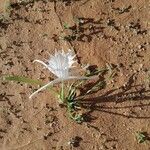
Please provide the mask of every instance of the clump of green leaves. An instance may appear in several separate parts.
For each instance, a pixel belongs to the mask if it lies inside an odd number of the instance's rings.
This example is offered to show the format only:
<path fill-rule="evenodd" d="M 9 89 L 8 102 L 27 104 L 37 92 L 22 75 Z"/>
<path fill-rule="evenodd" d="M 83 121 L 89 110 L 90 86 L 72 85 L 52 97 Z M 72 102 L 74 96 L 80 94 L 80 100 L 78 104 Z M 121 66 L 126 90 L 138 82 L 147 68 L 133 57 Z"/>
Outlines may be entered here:
<path fill-rule="evenodd" d="M 91 87 L 86 92 L 81 95 L 78 95 L 77 97 L 77 90 L 85 86 L 86 80 L 82 80 L 84 81 L 77 81 L 73 83 L 69 86 L 68 93 L 66 95 L 65 99 L 65 103 L 67 108 L 67 112 L 68 112 L 70 118 L 78 123 L 80 123 L 84 122 L 85 118 L 84 119 L 84 114 L 79 111 L 83 108 L 82 107 L 79 102 L 78 100 L 80 100 L 86 96 L 87 95 L 94 92 L 98 91 L 106 86 L 106 81 L 102 81 L 104 80 L 98 82 Z M 109 70 L 105 68 L 103 69 L 97 69 L 99 68 L 96 69 L 92 71 L 88 69 L 87 70 L 85 74 L 85 76 L 89 77 L 102 74 L 103 73 Z"/>
<path fill-rule="evenodd" d="M 3 4 L 3 5 L 0 6 L 0 10 L 1 8 L 2 12 L 0 12 L 0 21 L 2 22 L 8 20 L 10 15 L 10 7 L 11 9 L 10 4 L 10 0 L 5 0 Z"/>
<path fill-rule="evenodd" d="M 52 91 L 57 97 L 59 100 L 59 104 L 64 107 L 66 107 L 68 114 L 69 118 L 70 118 L 76 122 L 78 123 L 82 123 L 85 120 L 84 115 L 85 114 L 81 113 L 82 106 L 80 105 L 79 101 L 87 95 L 97 91 L 105 87 L 106 85 L 106 80 L 101 80 L 88 89 L 84 93 L 77 95 L 77 90 L 84 87 L 86 83 L 86 80 L 82 80 L 80 81 L 76 81 L 71 84 L 72 85 L 64 86 L 64 84 L 62 81 L 61 87 L 59 91 L 55 90 L 51 87 L 47 87 L 47 89 Z M 22 82 L 25 83 L 33 85 L 38 85 L 43 86 L 44 84 L 42 81 L 38 80 L 34 80 L 26 77 L 16 76 L 4 76 L 4 79 L 10 81 Z M 110 70 L 108 68 L 100 69 L 96 68 L 98 69 L 93 70 L 87 69 L 85 76 L 89 77 L 97 75 L 98 76 L 103 74 L 105 72 Z"/>
<path fill-rule="evenodd" d="M 80 105 L 79 104 L 76 100 L 76 91 L 77 85 L 76 87 L 72 84 L 69 88 L 68 94 L 66 98 L 67 106 L 67 110 L 70 118 L 77 122 L 78 123 L 82 123 L 84 120 L 83 116 L 81 116 L 83 115 L 78 113 L 78 109 L 80 109 Z"/>
<path fill-rule="evenodd" d="M 136 138 L 138 142 L 139 143 L 143 143 L 147 140 L 149 139 L 149 138 L 146 132 L 137 132 L 136 134 Z"/>

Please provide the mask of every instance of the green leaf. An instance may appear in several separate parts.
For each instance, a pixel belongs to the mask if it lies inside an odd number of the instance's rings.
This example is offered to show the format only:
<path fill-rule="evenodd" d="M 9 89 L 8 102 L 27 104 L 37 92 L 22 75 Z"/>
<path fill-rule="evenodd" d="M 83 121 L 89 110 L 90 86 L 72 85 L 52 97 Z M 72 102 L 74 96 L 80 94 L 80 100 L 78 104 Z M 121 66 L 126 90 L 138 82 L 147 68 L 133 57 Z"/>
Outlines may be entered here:
<path fill-rule="evenodd" d="M 69 29 L 69 24 L 65 23 L 64 22 L 64 27 L 65 29 Z"/>
<path fill-rule="evenodd" d="M 38 85 L 42 86 L 45 84 L 43 82 L 39 80 L 35 80 L 27 77 L 19 76 L 14 76 L 16 75 L 12 76 L 6 76 L 8 75 L 4 76 L 3 77 L 4 80 L 12 81 L 21 82 L 29 84 Z M 51 90 L 51 93 L 52 91 L 55 95 L 59 95 L 58 94 L 54 89 L 53 91 L 52 86 L 50 86 L 45 89 Z"/>
<path fill-rule="evenodd" d="M 81 123 L 84 121 L 84 117 L 82 115 L 75 113 L 71 113 L 70 111 L 69 116 L 69 117 L 75 121 L 80 124 Z"/>
<path fill-rule="evenodd" d="M 142 143 L 146 141 L 147 139 L 147 137 L 144 132 L 138 132 L 137 131 L 136 136 L 138 143 Z"/>
<path fill-rule="evenodd" d="M 43 85 L 43 82 L 42 82 L 38 80 L 31 79 L 26 77 L 18 76 L 4 76 L 4 80 L 13 81 L 21 82 L 30 84 Z"/>

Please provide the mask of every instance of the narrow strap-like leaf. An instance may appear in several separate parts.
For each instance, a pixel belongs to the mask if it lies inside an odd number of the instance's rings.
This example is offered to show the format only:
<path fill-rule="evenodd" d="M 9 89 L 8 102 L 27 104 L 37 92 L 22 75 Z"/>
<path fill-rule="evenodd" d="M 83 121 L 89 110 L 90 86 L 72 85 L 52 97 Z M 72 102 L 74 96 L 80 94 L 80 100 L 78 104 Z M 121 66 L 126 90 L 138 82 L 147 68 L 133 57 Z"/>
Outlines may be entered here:
<path fill-rule="evenodd" d="M 43 82 L 39 81 L 40 80 L 36 80 L 26 77 L 21 76 L 17 76 L 13 75 L 15 76 L 3 76 L 3 78 L 4 80 L 13 81 L 21 82 L 30 84 L 43 85 Z"/>

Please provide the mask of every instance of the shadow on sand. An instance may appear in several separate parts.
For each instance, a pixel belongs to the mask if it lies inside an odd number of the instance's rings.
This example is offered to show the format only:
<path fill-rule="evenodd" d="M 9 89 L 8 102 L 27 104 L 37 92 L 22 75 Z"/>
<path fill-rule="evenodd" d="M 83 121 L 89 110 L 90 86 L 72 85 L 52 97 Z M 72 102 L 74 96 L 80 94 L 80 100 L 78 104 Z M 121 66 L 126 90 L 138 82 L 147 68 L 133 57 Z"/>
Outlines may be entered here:
<path fill-rule="evenodd" d="M 81 105 L 81 107 L 87 109 L 85 110 L 89 110 L 83 115 L 84 117 L 86 122 L 91 122 L 91 121 L 96 119 L 98 117 L 92 117 L 92 112 L 97 111 L 104 112 L 113 115 L 115 115 L 127 118 L 144 119 L 150 119 L 150 114 L 149 114 L 144 111 L 144 113 L 142 113 L 145 108 L 147 108 L 147 111 L 150 106 L 150 90 L 146 90 L 144 86 L 142 85 L 138 85 L 132 86 L 133 82 L 133 75 L 129 80 L 128 84 L 126 86 L 122 86 L 116 89 L 115 89 L 108 91 L 104 94 L 103 95 L 91 98 L 84 98 L 78 101 Z M 125 114 L 126 113 L 117 112 L 122 109 L 123 110 L 131 110 L 131 113 Z M 111 107 L 108 103 L 112 103 L 110 102 L 114 103 Z M 120 104 L 124 106 L 122 106 L 118 105 Z M 143 102 L 144 100 L 144 104 Z M 140 107 L 140 111 L 139 109 Z"/>

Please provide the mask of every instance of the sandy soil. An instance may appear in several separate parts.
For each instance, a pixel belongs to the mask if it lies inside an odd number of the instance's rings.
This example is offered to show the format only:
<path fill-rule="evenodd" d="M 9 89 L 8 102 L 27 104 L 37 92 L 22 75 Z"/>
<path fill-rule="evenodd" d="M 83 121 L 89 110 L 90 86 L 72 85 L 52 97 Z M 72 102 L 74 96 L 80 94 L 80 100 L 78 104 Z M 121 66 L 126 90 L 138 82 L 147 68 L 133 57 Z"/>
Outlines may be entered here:
<path fill-rule="evenodd" d="M 116 73 L 112 80 L 108 82 L 105 88 L 90 95 L 82 100 L 84 112 L 86 110 L 85 122 L 79 124 L 69 119 L 64 108 L 60 108 L 57 101 L 49 91 L 44 91 L 37 95 L 33 100 L 29 100 L 29 96 L 36 87 L 25 84 L 0 80 L 0 149 L 5 150 L 87 150 L 150 150 L 150 143 L 149 139 L 150 135 L 150 84 L 147 79 L 150 74 L 150 51 L 149 47 L 150 43 L 149 36 L 149 5 L 148 0 L 47 0 L 40 0 L 33 2 L 30 0 L 22 3 L 12 0 L 9 8 L 4 7 L 10 5 L 4 0 L 0 2 L 0 13 L 2 14 L 0 24 L 0 75 L 17 75 L 40 79 L 47 82 L 53 77 L 48 71 L 44 69 L 38 64 L 32 64 L 34 59 L 38 59 L 43 60 L 48 58 L 48 53 L 53 54 L 55 49 L 74 49 L 77 55 L 79 65 L 86 64 L 95 65 L 100 68 L 107 66 L 112 66 Z M 147 138 L 143 143 L 138 143 L 136 138 L 137 132 L 143 132 Z M 72 29 L 65 27 L 69 25 Z"/>

